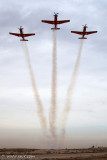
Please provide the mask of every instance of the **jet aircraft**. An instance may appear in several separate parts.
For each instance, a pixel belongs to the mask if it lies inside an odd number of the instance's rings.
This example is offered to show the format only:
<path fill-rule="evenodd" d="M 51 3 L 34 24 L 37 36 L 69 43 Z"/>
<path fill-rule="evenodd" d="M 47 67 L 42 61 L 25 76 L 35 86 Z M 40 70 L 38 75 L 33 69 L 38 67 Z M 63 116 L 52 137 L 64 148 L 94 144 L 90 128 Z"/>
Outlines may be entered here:
<path fill-rule="evenodd" d="M 85 37 L 84 36 L 90 34 L 97 33 L 97 31 L 86 31 L 86 28 L 88 28 L 86 24 L 83 26 L 83 31 L 71 31 L 71 33 L 79 34 L 83 36 L 81 37 L 77 39 L 88 39 Z"/>
<path fill-rule="evenodd" d="M 61 29 L 56 27 L 58 26 L 56 25 L 60 24 L 70 22 L 70 20 L 59 20 L 61 21 L 57 20 L 58 16 L 58 13 L 54 13 L 54 21 L 47 20 L 43 20 L 40 22 L 42 22 L 54 25 L 54 26 L 55 27 L 50 29 L 55 30 Z"/>
<path fill-rule="evenodd" d="M 20 37 L 21 37 L 23 38 L 19 40 L 22 41 L 29 41 L 24 38 L 26 37 L 35 35 L 35 33 L 25 34 L 23 32 L 23 28 L 21 26 L 19 29 L 20 33 L 13 33 L 9 32 L 9 34 Z"/>

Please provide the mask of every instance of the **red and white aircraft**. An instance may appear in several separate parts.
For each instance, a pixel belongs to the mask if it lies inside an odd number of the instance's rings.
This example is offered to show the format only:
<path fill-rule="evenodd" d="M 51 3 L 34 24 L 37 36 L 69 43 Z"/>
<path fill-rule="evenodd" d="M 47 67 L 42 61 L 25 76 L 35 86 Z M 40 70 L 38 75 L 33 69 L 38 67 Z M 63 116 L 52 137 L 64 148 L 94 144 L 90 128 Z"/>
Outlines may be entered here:
<path fill-rule="evenodd" d="M 54 30 L 61 29 L 56 27 L 58 26 L 56 25 L 60 24 L 70 22 L 70 20 L 60 20 L 62 21 L 57 20 L 58 14 L 59 13 L 54 13 L 54 21 L 47 20 L 43 20 L 40 22 L 42 22 L 54 25 L 54 28 L 50 28 Z"/>
<path fill-rule="evenodd" d="M 83 31 L 82 32 L 80 31 L 71 31 L 71 33 L 79 34 L 83 36 L 81 37 L 77 39 L 86 39 L 88 38 L 84 37 L 85 35 L 94 34 L 92 33 L 97 33 L 97 31 L 86 31 L 86 28 L 88 28 L 86 24 L 83 26 Z"/>
<path fill-rule="evenodd" d="M 23 28 L 21 27 L 19 28 L 20 32 L 21 33 L 13 33 L 9 32 L 9 34 L 20 37 L 21 37 L 23 38 L 19 41 L 29 41 L 24 38 L 26 37 L 35 35 L 35 33 L 25 34 L 23 32 Z"/>

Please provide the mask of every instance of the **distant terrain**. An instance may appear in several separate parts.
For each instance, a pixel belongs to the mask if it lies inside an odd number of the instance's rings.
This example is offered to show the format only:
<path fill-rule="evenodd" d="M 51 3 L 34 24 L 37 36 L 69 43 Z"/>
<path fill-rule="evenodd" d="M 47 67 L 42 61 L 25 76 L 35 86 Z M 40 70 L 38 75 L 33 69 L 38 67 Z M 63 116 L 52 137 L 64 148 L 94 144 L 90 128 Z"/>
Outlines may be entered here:
<path fill-rule="evenodd" d="M 93 148 L 85 149 L 53 149 L 28 149 L 20 148 L 12 149 L 14 148 L 9 149 L 3 148 L 4 149 L 0 149 L 0 160 L 3 159 L 14 160 L 19 159 L 23 160 L 22 159 L 26 160 L 30 159 L 34 160 L 38 159 L 38 160 L 42 159 L 41 160 L 73 160 L 107 160 L 107 148 L 101 147 L 96 148 L 92 147 Z"/>

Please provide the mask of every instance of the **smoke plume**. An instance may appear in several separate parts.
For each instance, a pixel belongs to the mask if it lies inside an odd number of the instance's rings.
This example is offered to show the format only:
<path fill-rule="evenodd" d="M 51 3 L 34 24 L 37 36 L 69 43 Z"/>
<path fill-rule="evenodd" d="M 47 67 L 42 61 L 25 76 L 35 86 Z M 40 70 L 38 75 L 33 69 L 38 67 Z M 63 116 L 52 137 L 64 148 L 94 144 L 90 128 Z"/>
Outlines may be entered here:
<path fill-rule="evenodd" d="M 57 57 L 56 42 L 56 30 L 53 30 L 53 46 L 52 61 L 52 84 L 51 88 L 52 86 L 51 91 L 51 104 L 49 116 L 50 130 L 53 137 L 55 137 L 56 133 L 55 134 L 56 130 L 56 116 L 57 100 Z"/>
<path fill-rule="evenodd" d="M 46 120 L 44 113 L 44 111 L 42 103 L 40 99 L 40 98 L 36 84 L 33 71 L 32 68 L 31 61 L 30 60 L 28 48 L 26 42 L 23 41 L 22 44 L 24 50 L 25 56 L 26 61 L 28 66 L 31 79 L 31 85 L 32 83 L 33 92 L 35 97 L 36 105 L 37 103 L 37 108 L 38 118 L 39 116 L 41 126 L 44 130 L 44 132 L 47 127 Z"/>
<path fill-rule="evenodd" d="M 70 84 L 67 91 L 66 98 L 65 106 L 62 116 L 62 134 L 61 132 L 63 139 L 64 137 L 66 132 L 65 129 L 67 120 L 71 107 L 72 99 L 74 90 L 77 77 L 79 68 L 80 60 L 82 51 L 83 43 L 83 39 L 80 40 L 80 45 L 77 58 L 76 61 L 73 72 L 71 79 Z"/>

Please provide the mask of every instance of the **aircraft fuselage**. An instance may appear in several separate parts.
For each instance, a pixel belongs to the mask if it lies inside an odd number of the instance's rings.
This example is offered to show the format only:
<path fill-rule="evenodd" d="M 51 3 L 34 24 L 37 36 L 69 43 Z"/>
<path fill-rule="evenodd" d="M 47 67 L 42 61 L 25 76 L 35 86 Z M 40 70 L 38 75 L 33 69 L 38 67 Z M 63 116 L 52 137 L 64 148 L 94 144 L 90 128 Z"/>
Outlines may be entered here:
<path fill-rule="evenodd" d="M 24 41 L 23 30 L 23 28 L 18 29 L 20 30 L 20 37 L 22 37 Z"/>
<path fill-rule="evenodd" d="M 85 36 L 86 30 L 86 28 L 88 27 L 84 26 L 83 31 L 83 38 Z"/>
<path fill-rule="evenodd" d="M 57 27 L 57 16 L 59 15 L 55 14 L 54 16 L 54 20 L 55 30 Z"/>

